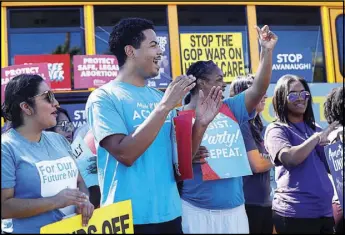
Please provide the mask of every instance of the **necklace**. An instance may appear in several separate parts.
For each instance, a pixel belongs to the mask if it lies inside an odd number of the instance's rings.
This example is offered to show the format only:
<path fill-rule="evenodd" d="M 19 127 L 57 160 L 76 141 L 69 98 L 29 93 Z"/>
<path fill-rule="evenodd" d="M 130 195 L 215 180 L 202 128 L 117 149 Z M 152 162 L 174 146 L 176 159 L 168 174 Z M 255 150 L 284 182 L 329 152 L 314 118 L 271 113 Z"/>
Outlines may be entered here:
<path fill-rule="evenodd" d="M 310 137 L 308 131 L 307 132 L 307 127 L 305 123 L 306 122 L 303 122 L 305 129 L 305 131 L 301 130 L 298 126 L 290 122 L 291 124 L 299 133 L 303 135 L 303 132 L 307 140 L 309 137 Z"/>

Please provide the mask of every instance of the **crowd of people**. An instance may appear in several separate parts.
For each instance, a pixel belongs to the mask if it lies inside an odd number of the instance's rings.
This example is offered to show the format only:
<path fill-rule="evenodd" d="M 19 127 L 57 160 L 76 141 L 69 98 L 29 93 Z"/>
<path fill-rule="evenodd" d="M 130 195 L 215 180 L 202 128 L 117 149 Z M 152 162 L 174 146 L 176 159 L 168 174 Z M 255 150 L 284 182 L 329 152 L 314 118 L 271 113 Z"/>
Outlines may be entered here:
<path fill-rule="evenodd" d="M 328 95 L 324 110 L 329 126 L 323 130 L 315 122 L 312 106 L 312 97 L 307 81 L 290 73 L 280 78 L 276 85 L 273 97 L 273 104 L 276 120 L 265 128 L 260 116 L 265 106 L 266 92 L 272 76 L 272 55 L 279 38 L 267 27 L 257 28 L 259 42 L 261 47 L 260 62 L 256 74 L 237 77 L 230 85 L 230 97 L 224 97 L 225 86 L 223 71 L 212 61 L 199 61 L 191 65 L 186 74 L 174 79 L 164 93 L 145 85 L 146 79 L 157 76 L 162 52 L 157 41 L 153 23 L 149 20 L 138 18 L 126 18 L 115 25 L 109 39 L 110 52 L 116 56 L 121 69 L 116 79 L 93 91 L 86 102 L 87 125 L 79 131 L 97 159 L 90 171 L 98 174 L 99 186 L 87 187 L 72 156 L 71 144 L 73 140 L 74 129 L 67 111 L 61 108 L 53 93 L 43 79 L 37 75 L 20 75 L 12 79 L 6 87 L 2 113 L 9 124 L 3 131 L 1 141 L 1 186 L 1 219 L 11 219 L 14 233 L 39 233 L 41 227 L 61 220 L 75 213 L 82 215 L 82 225 L 87 226 L 95 208 L 130 199 L 133 211 L 134 233 L 269 233 L 343 233 L 343 212 L 332 183 L 323 147 L 338 140 L 343 141 L 343 87 L 336 88 Z M 245 147 L 252 175 L 207 181 L 203 180 L 202 168 L 210 154 L 208 149 L 200 144 L 209 125 L 217 116 L 222 107 L 232 114 L 232 128 L 238 127 Z M 195 115 L 192 131 L 192 155 L 193 179 L 176 182 L 173 165 L 173 119 L 180 111 L 193 110 Z M 270 172 L 274 169 L 275 173 L 276 189 L 271 193 Z"/>

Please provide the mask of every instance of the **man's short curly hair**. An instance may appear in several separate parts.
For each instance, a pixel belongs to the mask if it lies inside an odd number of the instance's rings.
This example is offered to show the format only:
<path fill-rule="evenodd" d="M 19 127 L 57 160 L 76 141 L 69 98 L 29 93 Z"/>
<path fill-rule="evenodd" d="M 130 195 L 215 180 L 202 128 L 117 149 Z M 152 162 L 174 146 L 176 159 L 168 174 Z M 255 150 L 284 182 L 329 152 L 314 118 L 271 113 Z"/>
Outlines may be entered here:
<path fill-rule="evenodd" d="M 327 97 L 326 101 L 324 104 L 324 114 L 327 121 L 330 124 L 335 121 L 339 121 L 339 122 L 343 127 L 344 125 L 344 110 L 344 87 L 340 87 L 338 88 L 334 88 L 331 92 Z"/>
<path fill-rule="evenodd" d="M 145 36 L 143 33 L 144 30 L 150 29 L 154 30 L 154 26 L 152 21 L 140 18 L 126 18 L 121 20 L 115 25 L 109 38 L 109 48 L 112 54 L 116 56 L 120 67 L 123 66 L 127 58 L 126 54 L 124 49 L 126 45 L 130 45 L 137 49 L 140 47 L 141 43 L 145 40 Z"/>

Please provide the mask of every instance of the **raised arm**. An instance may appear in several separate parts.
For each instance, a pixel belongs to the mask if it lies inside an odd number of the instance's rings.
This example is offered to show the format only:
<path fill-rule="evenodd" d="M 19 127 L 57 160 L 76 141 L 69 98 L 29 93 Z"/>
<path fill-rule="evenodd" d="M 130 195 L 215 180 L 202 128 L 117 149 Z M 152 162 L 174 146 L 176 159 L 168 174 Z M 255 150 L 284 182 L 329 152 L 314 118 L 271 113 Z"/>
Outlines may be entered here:
<path fill-rule="evenodd" d="M 272 73 L 272 52 L 277 42 L 278 38 L 274 33 L 270 31 L 268 26 L 266 25 L 261 29 L 256 26 L 258 34 L 259 41 L 261 46 L 261 51 L 259 67 L 258 67 L 253 84 L 250 88 L 245 91 L 245 100 L 246 106 L 248 113 L 251 113 L 260 101 L 265 94 L 270 82 Z"/>
<path fill-rule="evenodd" d="M 116 134 L 106 137 L 100 142 L 100 146 L 104 148 L 121 163 L 127 166 L 131 166 L 147 149 L 152 143 L 158 134 L 168 115 L 172 109 L 176 107 L 184 96 L 188 92 L 195 86 L 195 78 L 192 76 L 189 77 L 185 76 L 180 76 L 173 81 L 166 90 L 162 100 L 148 117 L 134 132 L 127 135 L 120 134 Z"/>

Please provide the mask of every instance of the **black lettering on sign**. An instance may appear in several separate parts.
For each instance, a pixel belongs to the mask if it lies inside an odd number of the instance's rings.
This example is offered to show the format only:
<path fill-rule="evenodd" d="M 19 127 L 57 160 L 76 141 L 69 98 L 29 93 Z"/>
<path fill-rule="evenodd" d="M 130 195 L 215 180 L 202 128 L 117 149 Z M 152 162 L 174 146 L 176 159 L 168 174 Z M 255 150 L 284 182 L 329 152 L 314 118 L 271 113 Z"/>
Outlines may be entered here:
<path fill-rule="evenodd" d="M 128 222 L 129 218 L 129 214 L 124 214 L 126 215 L 120 215 L 122 216 L 112 218 L 111 221 L 105 220 L 102 225 L 102 233 L 105 234 L 117 234 L 121 233 L 122 234 L 126 234 L 126 229 L 130 228 L 129 227 L 129 223 Z M 95 227 L 94 228 L 95 233 L 97 231 Z M 90 227 L 88 233 L 90 233 Z"/>
<path fill-rule="evenodd" d="M 226 60 L 225 49 L 223 48 L 205 48 L 206 59 L 209 60 Z"/>
<path fill-rule="evenodd" d="M 72 234 L 87 234 L 87 233 L 84 229 L 80 229 L 78 230 L 73 232 Z"/>
<path fill-rule="evenodd" d="M 126 234 L 126 229 L 130 228 L 129 227 L 129 224 L 125 222 L 130 219 L 128 214 L 125 215 L 121 215 L 123 216 L 113 218 L 112 220 L 113 232 L 114 234 L 118 234 L 120 232 L 122 234 Z M 121 222 L 120 223 L 120 224 L 117 223 Z"/>
<path fill-rule="evenodd" d="M 242 59 L 241 48 L 229 48 L 228 53 L 229 59 Z"/>
<path fill-rule="evenodd" d="M 112 219 L 112 223 L 113 229 L 114 234 L 119 234 L 117 233 L 121 230 L 121 226 L 120 228 L 121 225 L 117 225 L 115 224 L 119 223 L 120 219 L 119 217 L 116 217 Z"/>
<path fill-rule="evenodd" d="M 224 77 L 233 77 L 241 75 L 244 75 L 243 64 L 243 62 L 241 61 L 230 61 L 224 62 L 223 60 L 220 64 L 220 68 L 223 72 L 224 73 Z M 215 63 L 219 66 L 218 62 Z"/>
<path fill-rule="evenodd" d="M 97 232 L 97 228 L 93 225 L 92 225 L 88 227 L 88 234 L 93 234 Z"/>
<path fill-rule="evenodd" d="M 82 149 L 80 144 L 79 143 L 78 147 L 75 148 L 73 154 L 76 159 L 83 153 L 83 149 Z"/>
<path fill-rule="evenodd" d="M 106 220 L 106 221 L 103 222 L 102 229 L 102 234 L 113 234 L 112 228 L 110 222 Z"/>
<path fill-rule="evenodd" d="M 72 234 L 93 234 L 97 232 L 97 230 L 95 226 L 94 225 L 90 225 L 87 230 L 87 233 L 84 229 L 80 229 L 76 231 L 72 232 Z"/>
<path fill-rule="evenodd" d="M 192 35 L 190 39 L 191 39 L 191 46 L 194 47 L 196 46 L 195 37 L 195 35 Z"/>
<path fill-rule="evenodd" d="M 183 54 L 184 59 L 188 61 L 189 60 L 199 60 L 199 59 L 202 54 L 202 49 L 198 48 L 200 49 L 195 49 L 191 48 L 193 49 L 184 49 Z"/>
<path fill-rule="evenodd" d="M 232 37 L 234 35 L 216 35 L 217 41 L 219 47 L 231 47 L 233 46 Z"/>
<path fill-rule="evenodd" d="M 128 230 L 129 226 L 128 222 L 126 223 L 125 223 L 128 219 L 129 221 L 129 214 L 125 214 L 127 215 L 122 215 L 120 218 L 122 231 L 124 235 L 127 228 Z"/>
<path fill-rule="evenodd" d="M 210 46 L 213 41 L 213 35 L 192 35 L 191 38 L 191 46 L 194 47 L 210 47 Z"/>

